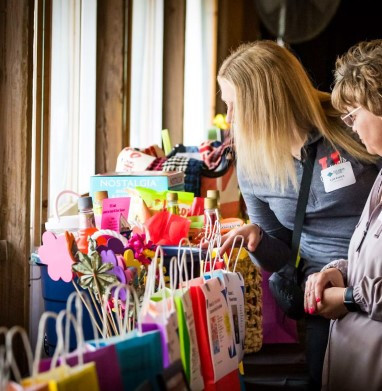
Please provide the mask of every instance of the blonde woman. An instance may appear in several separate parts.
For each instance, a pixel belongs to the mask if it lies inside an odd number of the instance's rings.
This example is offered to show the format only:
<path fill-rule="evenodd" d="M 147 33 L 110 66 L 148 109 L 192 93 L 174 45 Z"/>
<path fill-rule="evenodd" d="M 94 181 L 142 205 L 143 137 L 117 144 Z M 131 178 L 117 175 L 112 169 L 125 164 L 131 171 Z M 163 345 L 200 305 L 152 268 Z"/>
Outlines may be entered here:
<path fill-rule="evenodd" d="M 322 272 L 311 275 L 307 282 L 307 288 L 313 293 L 305 297 L 306 305 L 314 307 L 318 314 L 333 319 L 326 355 L 323 380 L 323 389 L 334 390 L 382 390 L 382 384 L 382 265 L 382 197 L 382 172 L 376 180 L 359 222 L 351 239 L 347 260 L 335 261 L 326 266 Z M 344 120 L 359 136 L 369 152 L 382 157 L 382 39 L 369 42 L 362 42 L 352 48 L 336 61 L 335 84 L 332 96 L 333 105 L 344 114 Z M 345 285 L 335 285 L 327 283 L 332 278 L 342 279 Z M 355 371 L 349 370 L 355 362 L 360 363 Z"/>
<path fill-rule="evenodd" d="M 358 221 L 372 185 L 378 173 L 374 158 L 368 154 L 364 147 L 351 133 L 341 120 L 340 113 L 332 107 L 329 94 L 316 90 L 299 61 L 291 52 L 271 41 L 258 41 L 254 43 L 242 45 L 223 62 L 218 74 L 222 98 L 227 104 L 227 120 L 231 122 L 236 150 L 239 183 L 247 208 L 251 223 L 223 237 L 222 251 L 227 251 L 237 233 L 246 237 L 246 244 L 255 262 L 268 271 L 277 271 L 287 263 L 291 255 L 290 245 L 294 224 L 299 188 L 307 146 L 316 142 L 317 152 L 300 244 L 300 253 L 304 261 L 303 271 L 305 278 L 335 259 L 346 258 L 351 235 Z M 306 309 L 306 351 L 310 380 L 310 389 L 320 389 L 322 368 L 328 334 L 329 320 L 314 314 L 315 307 L 311 306 Z M 341 277 L 335 276 L 334 284 L 341 285 Z"/>

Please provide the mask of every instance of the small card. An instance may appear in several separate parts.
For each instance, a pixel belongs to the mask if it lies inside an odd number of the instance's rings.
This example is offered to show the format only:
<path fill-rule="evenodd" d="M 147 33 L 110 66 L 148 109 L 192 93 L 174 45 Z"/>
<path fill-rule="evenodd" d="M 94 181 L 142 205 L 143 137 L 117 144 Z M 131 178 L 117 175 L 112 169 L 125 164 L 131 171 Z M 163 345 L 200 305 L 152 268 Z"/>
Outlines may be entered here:
<path fill-rule="evenodd" d="M 325 191 L 328 193 L 336 190 L 341 188 L 349 186 L 355 183 L 356 181 L 352 167 L 350 161 L 338 164 L 337 164 L 327 168 L 321 171 L 321 177 L 324 184 Z"/>
<path fill-rule="evenodd" d="M 126 220 L 127 222 L 130 204 L 130 197 L 122 197 L 118 198 L 111 198 L 103 200 L 102 212 L 101 229 L 109 229 L 120 233 L 121 227 L 121 218 Z"/>

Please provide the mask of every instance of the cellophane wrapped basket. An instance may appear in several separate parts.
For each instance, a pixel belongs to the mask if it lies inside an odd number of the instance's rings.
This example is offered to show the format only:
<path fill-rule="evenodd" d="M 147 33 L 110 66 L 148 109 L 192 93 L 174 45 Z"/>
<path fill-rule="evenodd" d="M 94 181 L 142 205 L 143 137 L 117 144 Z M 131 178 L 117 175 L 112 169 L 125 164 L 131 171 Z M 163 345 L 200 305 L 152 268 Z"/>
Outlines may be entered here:
<path fill-rule="evenodd" d="M 251 260 L 248 253 L 243 248 L 237 263 L 236 271 L 241 273 L 245 282 L 245 300 L 246 322 L 245 349 L 245 353 L 253 353 L 259 351 L 262 346 L 263 337 L 262 324 L 262 290 L 261 286 L 262 278 L 260 268 L 257 267 Z M 237 249 L 235 249 L 231 259 L 236 259 Z"/>

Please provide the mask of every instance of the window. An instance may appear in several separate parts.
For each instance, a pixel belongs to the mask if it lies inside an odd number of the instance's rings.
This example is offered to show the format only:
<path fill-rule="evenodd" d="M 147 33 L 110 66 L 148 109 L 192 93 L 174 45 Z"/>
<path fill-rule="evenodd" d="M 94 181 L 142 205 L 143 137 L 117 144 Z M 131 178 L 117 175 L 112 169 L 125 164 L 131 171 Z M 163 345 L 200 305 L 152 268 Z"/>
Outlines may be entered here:
<path fill-rule="evenodd" d="M 49 207 L 48 214 L 52 216 L 56 196 L 63 190 L 69 189 L 81 194 L 89 191 L 89 177 L 95 173 L 95 124 L 96 82 L 96 36 L 97 6 L 96 0 L 52 0 L 52 34 L 50 112 L 49 185 Z M 59 205 L 62 210 L 66 205 Z"/>
<path fill-rule="evenodd" d="M 207 131 L 212 125 L 212 121 L 215 111 L 216 45 L 216 23 L 215 19 L 216 11 L 216 0 L 187 0 L 186 18 L 185 59 L 185 77 L 184 100 L 184 145 L 198 145 L 207 139 Z"/>
<path fill-rule="evenodd" d="M 164 4 L 163 0 L 135 0 L 133 6 L 133 18 L 131 71 L 132 75 L 131 79 L 130 146 L 143 148 L 153 144 L 161 145 L 162 115 L 163 49 L 163 8 Z"/>

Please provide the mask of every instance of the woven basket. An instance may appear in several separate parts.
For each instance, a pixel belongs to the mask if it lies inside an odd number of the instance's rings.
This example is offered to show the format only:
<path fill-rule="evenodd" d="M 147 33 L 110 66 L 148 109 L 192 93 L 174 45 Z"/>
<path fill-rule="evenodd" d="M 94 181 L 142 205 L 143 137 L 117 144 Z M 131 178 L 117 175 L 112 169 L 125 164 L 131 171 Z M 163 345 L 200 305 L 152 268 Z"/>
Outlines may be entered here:
<path fill-rule="evenodd" d="M 241 273 L 245 282 L 245 301 L 246 323 L 245 346 L 245 353 L 253 353 L 259 351 L 262 346 L 263 337 L 262 324 L 262 291 L 261 286 L 262 278 L 260 270 L 251 260 L 246 250 L 242 249 L 240 257 L 237 263 L 236 271 Z M 235 249 L 231 259 L 236 259 L 237 249 Z"/>

